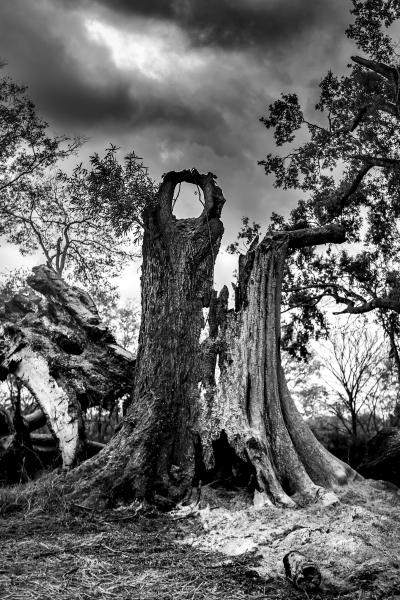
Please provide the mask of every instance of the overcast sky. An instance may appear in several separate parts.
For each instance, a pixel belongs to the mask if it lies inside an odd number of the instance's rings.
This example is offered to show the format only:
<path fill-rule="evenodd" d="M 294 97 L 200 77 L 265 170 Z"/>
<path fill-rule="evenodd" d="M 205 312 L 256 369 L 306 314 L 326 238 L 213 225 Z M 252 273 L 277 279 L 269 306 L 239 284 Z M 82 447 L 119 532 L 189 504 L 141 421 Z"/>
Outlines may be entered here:
<path fill-rule="evenodd" d="M 299 195 L 275 190 L 257 162 L 273 149 L 271 135 L 258 121 L 272 99 L 284 91 L 296 91 L 311 111 L 318 92 L 318 82 L 328 69 L 344 72 L 352 49 L 344 34 L 349 18 L 349 0 L 0 0 L 0 58 L 7 62 L 7 72 L 18 82 L 26 84 L 39 112 L 58 133 L 88 137 L 81 159 L 94 151 L 101 152 L 111 142 L 119 146 L 123 154 L 133 149 L 144 159 L 156 181 L 166 171 L 193 167 L 215 173 L 227 199 L 223 217 L 226 231 L 223 247 L 235 238 L 243 213 L 260 222 L 265 222 L 272 210 L 287 213 Z M 178 203 L 177 216 L 190 216 L 201 211 L 193 192 L 187 190 Z M 123 287 L 124 294 L 137 293 L 138 278 L 132 268 L 126 275 Z M 217 269 L 217 282 L 221 283 L 233 261 L 222 256 Z M 0 265 L 15 262 L 16 253 L 8 247 L 0 251 Z"/>

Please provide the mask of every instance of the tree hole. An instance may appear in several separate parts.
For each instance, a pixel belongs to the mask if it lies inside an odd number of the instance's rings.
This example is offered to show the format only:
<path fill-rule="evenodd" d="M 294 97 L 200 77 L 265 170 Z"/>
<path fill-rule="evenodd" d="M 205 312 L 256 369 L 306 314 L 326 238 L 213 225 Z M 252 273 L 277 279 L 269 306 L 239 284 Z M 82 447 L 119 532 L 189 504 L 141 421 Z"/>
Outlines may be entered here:
<path fill-rule="evenodd" d="M 234 490 L 238 488 L 245 488 L 252 492 L 256 489 L 257 485 L 256 472 L 252 464 L 238 456 L 234 449 L 229 443 L 226 432 L 222 430 L 219 437 L 213 441 L 214 463 L 214 467 L 203 474 L 203 483 L 212 487 L 222 487 L 229 490 Z"/>
<path fill-rule="evenodd" d="M 201 189 L 194 185 L 186 183 L 181 184 L 176 186 L 174 194 L 173 209 L 173 213 L 178 219 L 197 218 L 202 213 L 204 201 L 203 193 Z"/>

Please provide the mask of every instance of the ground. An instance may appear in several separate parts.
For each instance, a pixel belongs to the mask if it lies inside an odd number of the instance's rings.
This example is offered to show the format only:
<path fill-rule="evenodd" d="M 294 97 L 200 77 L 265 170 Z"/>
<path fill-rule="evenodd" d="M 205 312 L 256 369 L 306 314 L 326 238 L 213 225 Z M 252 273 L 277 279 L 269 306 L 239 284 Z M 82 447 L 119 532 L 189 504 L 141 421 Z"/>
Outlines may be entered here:
<path fill-rule="evenodd" d="M 200 508 L 184 507 L 166 514 L 134 505 L 113 510 L 93 511 L 76 504 L 66 503 L 49 479 L 47 496 L 39 502 L 25 492 L 22 503 L 18 487 L 0 491 L 0 537 L 1 541 L 0 568 L 0 597 L 4 600 L 79 600 L 84 599 L 159 600 L 240 600 L 251 599 L 296 600 L 301 598 L 355 600 L 400 599 L 400 497 L 396 490 L 381 490 L 379 484 L 363 483 L 347 488 L 340 496 L 340 503 L 323 506 L 319 503 L 296 509 L 258 508 L 244 507 L 237 501 L 230 508 L 212 507 L 204 493 Z M 285 577 L 282 560 L 287 551 L 294 549 L 303 552 L 320 566 L 323 576 L 322 590 L 313 594 L 296 590 Z"/>

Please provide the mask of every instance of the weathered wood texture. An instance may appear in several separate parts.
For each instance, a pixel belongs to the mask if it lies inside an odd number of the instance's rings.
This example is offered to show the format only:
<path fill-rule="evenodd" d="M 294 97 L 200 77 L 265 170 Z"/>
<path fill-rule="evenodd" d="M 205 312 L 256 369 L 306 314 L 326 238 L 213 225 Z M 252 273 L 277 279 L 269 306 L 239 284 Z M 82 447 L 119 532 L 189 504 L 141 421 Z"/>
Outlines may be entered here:
<path fill-rule="evenodd" d="M 225 200 L 212 172 L 204 176 L 193 170 L 165 174 L 156 202 L 144 211 L 144 228 L 142 275 L 142 317 L 132 402 L 121 431 L 111 441 L 106 450 L 87 466 L 82 465 L 75 474 L 80 480 L 79 490 L 93 497 L 96 489 L 103 500 L 124 497 L 158 498 L 160 503 L 177 502 L 191 485 L 195 470 L 196 454 L 195 448 L 198 411 L 197 401 L 200 364 L 200 335 L 204 325 L 203 308 L 209 306 L 212 293 L 214 264 L 223 231 L 220 215 Z M 181 182 L 191 183 L 202 190 L 204 198 L 203 209 L 199 217 L 177 220 L 173 214 L 174 189 Z"/>
<path fill-rule="evenodd" d="M 85 452 L 85 435 L 82 411 L 91 406 L 111 407 L 117 399 L 131 392 L 134 375 L 134 357 L 117 344 L 111 332 L 101 323 L 96 307 L 88 294 L 79 288 L 69 285 L 51 269 L 42 265 L 33 269 L 33 273 L 27 281 L 31 288 L 40 293 L 18 294 L 0 306 L 0 324 L 3 334 L 0 340 L 0 377 L 4 379 L 13 373 L 31 393 L 45 415 L 48 425 L 58 440 L 64 467 L 71 467 Z M 38 414 L 30 419 L 41 418 Z"/>
<path fill-rule="evenodd" d="M 266 502 L 288 506 L 324 495 L 324 489 L 342 484 L 357 476 L 353 470 L 329 454 L 316 439 L 297 411 L 288 391 L 280 362 L 280 310 L 283 269 L 288 247 L 298 248 L 310 244 L 344 240 L 343 232 L 336 225 L 314 230 L 274 233 L 260 243 L 255 242 L 247 255 L 240 258 L 235 310 L 227 310 L 228 291 L 225 287 L 217 298 L 213 288 L 213 269 L 223 230 L 220 215 L 225 200 L 212 174 L 202 175 L 193 170 L 165 174 L 156 202 L 145 211 L 142 277 L 142 316 L 133 399 L 123 426 L 104 451 L 92 460 L 83 464 L 71 474 L 75 493 L 84 497 L 88 503 L 113 503 L 138 498 L 153 501 L 167 508 L 183 498 L 191 487 L 217 480 L 221 483 L 247 486 Z M 175 186 L 183 181 L 197 185 L 204 192 L 204 209 L 198 218 L 177 220 L 172 213 Z M 207 328 L 203 313 L 207 307 L 208 311 Z"/>
<path fill-rule="evenodd" d="M 280 359 L 280 327 L 281 289 L 286 253 L 292 242 L 291 233 L 266 237 L 261 243 L 255 243 L 246 256 L 240 258 L 235 310 L 227 310 L 228 290 L 223 289 L 210 312 L 210 339 L 205 342 L 211 372 L 203 380 L 200 398 L 202 410 L 199 422 L 205 468 L 210 469 L 215 458 L 215 441 L 223 431 L 235 455 L 255 478 L 257 490 L 263 494 L 265 501 L 293 507 L 299 499 L 321 497 L 324 489 L 343 484 L 358 476 L 351 468 L 334 457 L 319 443 L 297 410 L 288 390 Z M 312 244 L 312 231 L 307 231 L 306 242 Z M 323 239 L 329 241 L 332 232 L 327 228 Z M 231 478 L 237 471 L 237 464 L 232 463 Z M 300 242 L 299 232 L 295 232 L 296 248 Z M 218 380 L 214 375 L 217 364 Z M 213 362 L 209 357 L 214 353 Z M 321 239 L 320 229 L 317 237 Z"/>

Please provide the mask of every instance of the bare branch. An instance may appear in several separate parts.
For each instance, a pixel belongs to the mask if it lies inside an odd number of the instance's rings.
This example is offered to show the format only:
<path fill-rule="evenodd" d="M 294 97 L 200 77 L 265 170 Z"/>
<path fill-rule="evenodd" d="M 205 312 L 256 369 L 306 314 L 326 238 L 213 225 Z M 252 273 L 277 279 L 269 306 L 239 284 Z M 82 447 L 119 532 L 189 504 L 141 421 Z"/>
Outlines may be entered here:
<path fill-rule="evenodd" d="M 262 243 L 270 239 L 277 240 L 285 238 L 289 238 L 289 248 L 294 249 L 298 249 L 310 246 L 332 243 L 342 243 L 346 241 L 346 237 L 344 229 L 340 225 L 332 224 L 317 228 L 307 228 L 290 231 L 275 231 L 266 235 Z"/>

